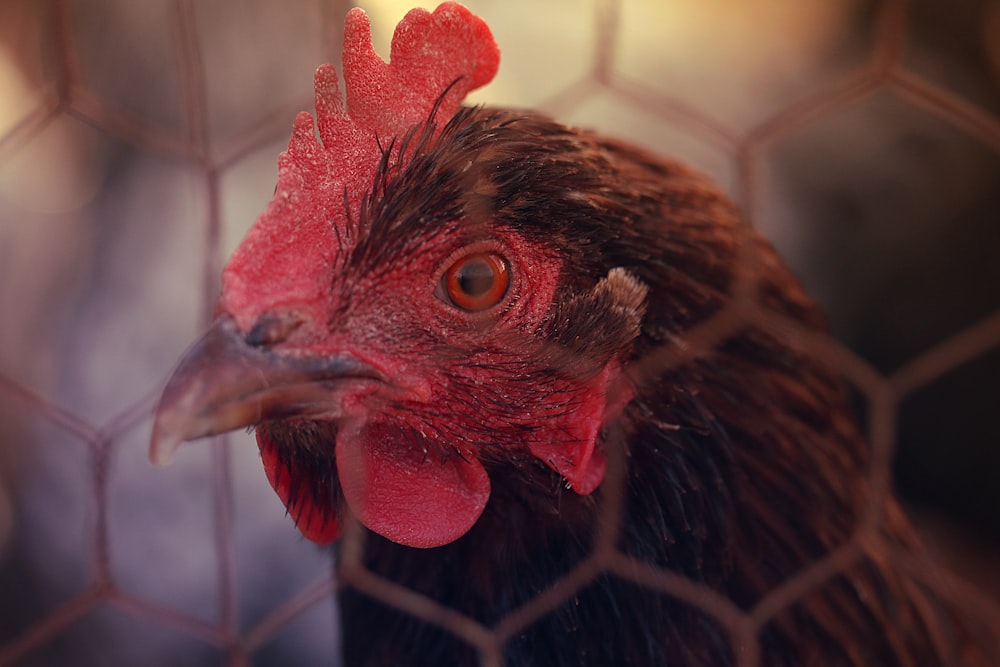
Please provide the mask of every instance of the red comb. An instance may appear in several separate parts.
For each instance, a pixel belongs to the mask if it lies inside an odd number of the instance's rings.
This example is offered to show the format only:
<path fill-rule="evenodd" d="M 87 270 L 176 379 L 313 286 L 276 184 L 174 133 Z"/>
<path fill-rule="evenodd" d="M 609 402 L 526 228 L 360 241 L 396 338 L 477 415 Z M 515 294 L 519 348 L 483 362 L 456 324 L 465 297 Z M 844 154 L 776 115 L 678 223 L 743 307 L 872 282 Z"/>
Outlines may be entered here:
<path fill-rule="evenodd" d="M 249 326 L 259 313 L 284 303 L 313 302 L 318 296 L 310 292 L 327 283 L 319 277 L 341 258 L 334 227 L 341 228 L 347 223 L 344 198 L 354 210 L 371 184 L 382 153 L 381 148 L 435 114 L 441 126 L 456 112 L 467 93 L 491 81 L 499 66 L 499 51 L 485 22 L 457 3 L 445 2 L 432 13 L 422 9 L 411 10 L 398 25 L 393 37 L 389 64 L 380 59 L 372 46 L 369 19 L 361 9 L 353 9 L 346 18 L 343 57 L 343 70 L 346 95 L 342 95 L 334 66 L 321 65 L 315 73 L 315 101 L 319 141 L 310 115 L 304 111 L 296 118 L 288 150 L 280 156 L 278 181 L 275 196 L 226 267 L 220 307 L 234 316 L 242 327 Z"/>
<path fill-rule="evenodd" d="M 370 22 L 363 10 L 355 7 L 346 17 L 343 56 L 343 70 L 346 92 L 346 109 L 335 70 L 331 65 L 320 66 L 315 75 L 315 102 L 319 135 L 325 148 L 344 160 L 330 165 L 335 174 L 349 176 L 357 166 L 362 153 L 371 152 L 376 135 L 384 144 L 429 118 L 437 103 L 436 115 L 446 120 L 453 115 L 468 92 L 490 81 L 498 70 L 499 52 L 486 23 L 458 3 L 445 2 L 432 13 L 422 9 L 411 10 L 397 26 L 392 40 L 390 62 L 386 63 L 375 51 L 371 41 Z M 301 115 L 296 122 L 296 133 L 289 147 L 290 152 L 312 155 L 317 146 L 301 144 L 312 132 L 303 133 L 305 120 Z"/>
<path fill-rule="evenodd" d="M 346 18 L 343 63 L 349 113 L 356 123 L 386 133 L 403 130 L 427 117 L 440 96 L 449 85 L 455 84 L 442 101 L 439 111 L 446 119 L 453 114 L 468 92 L 490 81 L 498 69 L 499 53 L 486 24 L 463 6 L 453 3 L 444 3 L 432 14 L 422 9 L 414 9 L 396 26 L 391 48 L 390 63 L 383 62 L 372 47 L 369 20 L 361 9 L 353 9 Z"/>

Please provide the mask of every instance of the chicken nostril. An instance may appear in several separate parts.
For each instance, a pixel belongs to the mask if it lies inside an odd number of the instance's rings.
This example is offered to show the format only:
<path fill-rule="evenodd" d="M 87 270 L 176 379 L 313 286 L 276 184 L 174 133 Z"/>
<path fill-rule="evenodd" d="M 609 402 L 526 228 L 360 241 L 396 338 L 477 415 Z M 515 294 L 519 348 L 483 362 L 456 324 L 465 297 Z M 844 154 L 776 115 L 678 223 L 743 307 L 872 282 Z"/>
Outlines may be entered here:
<path fill-rule="evenodd" d="M 254 325 L 245 335 L 245 342 L 252 347 L 265 347 L 274 345 L 285 341 L 303 322 L 302 318 L 296 314 L 291 312 L 265 313 L 259 317 Z"/>

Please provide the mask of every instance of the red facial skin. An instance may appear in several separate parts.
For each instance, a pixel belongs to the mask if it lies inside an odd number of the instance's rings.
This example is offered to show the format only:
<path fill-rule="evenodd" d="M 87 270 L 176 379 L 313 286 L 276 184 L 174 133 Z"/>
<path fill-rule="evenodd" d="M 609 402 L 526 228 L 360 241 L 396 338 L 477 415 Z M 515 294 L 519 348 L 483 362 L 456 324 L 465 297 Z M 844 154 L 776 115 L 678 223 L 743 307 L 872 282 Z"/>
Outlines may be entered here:
<path fill-rule="evenodd" d="M 271 348 L 274 353 L 318 357 L 348 354 L 374 367 L 387 382 L 359 381 L 338 398 L 342 411 L 328 455 L 335 456 L 338 481 L 346 503 L 366 527 L 396 542 L 416 547 L 434 547 L 456 540 L 476 522 L 490 497 L 490 481 L 483 461 L 525 450 L 564 476 L 568 485 L 578 493 L 589 494 L 604 480 L 605 458 L 598 445 L 599 426 L 608 418 L 608 388 L 622 377 L 617 363 L 575 378 L 568 375 L 542 384 L 522 381 L 547 367 L 547 351 L 535 345 L 533 333 L 544 327 L 563 266 L 508 230 L 495 229 L 489 238 L 470 243 L 455 238 L 463 227 L 454 223 L 436 242 L 371 275 L 348 272 L 318 281 L 328 289 L 321 299 L 310 275 L 296 276 L 304 287 L 286 292 L 284 303 L 273 303 L 267 313 L 293 312 L 299 323 L 292 334 Z M 310 470 L 281 453 L 265 428 L 257 431 L 267 476 L 304 534 L 317 542 L 330 542 L 340 534 L 337 513 L 315 505 L 310 494 L 295 494 L 293 480 L 310 479 Z M 502 301 L 482 312 L 468 312 L 442 298 L 441 285 L 446 270 L 464 256 L 492 251 L 509 262 L 511 283 Z M 237 304 L 260 302 L 245 291 L 250 283 L 239 279 L 239 264 L 227 268 L 220 310 L 248 330 L 257 315 L 239 310 Z M 433 347 L 446 353 L 428 354 Z"/>

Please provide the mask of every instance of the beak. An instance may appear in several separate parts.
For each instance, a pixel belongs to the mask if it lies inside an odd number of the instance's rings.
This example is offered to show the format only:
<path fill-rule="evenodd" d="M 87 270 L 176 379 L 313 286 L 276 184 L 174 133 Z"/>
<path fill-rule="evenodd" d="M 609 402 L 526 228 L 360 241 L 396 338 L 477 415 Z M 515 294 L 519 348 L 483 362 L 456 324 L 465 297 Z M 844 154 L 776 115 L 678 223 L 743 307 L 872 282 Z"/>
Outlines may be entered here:
<path fill-rule="evenodd" d="M 343 416 L 338 389 L 364 380 L 385 381 L 377 370 L 349 355 L 319 357 L 249 345 L 230 316 L 222 316 L 186 353 L 166 385 L 155 412 L 149 458 L 156 464 L 166 464 L 182 442 L 256 425 L 265 420 L 284 417 L 303 416 L 333 420 Z"/>

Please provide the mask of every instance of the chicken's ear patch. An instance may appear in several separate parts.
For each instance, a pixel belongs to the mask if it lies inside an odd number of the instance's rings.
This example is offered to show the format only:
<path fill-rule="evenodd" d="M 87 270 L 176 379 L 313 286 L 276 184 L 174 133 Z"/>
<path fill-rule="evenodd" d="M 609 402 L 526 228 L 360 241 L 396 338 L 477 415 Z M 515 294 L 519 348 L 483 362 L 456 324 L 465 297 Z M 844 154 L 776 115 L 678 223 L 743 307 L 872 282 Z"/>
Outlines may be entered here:
<path fill-rule="evenodd" d="M 337 468 L 343 493 L 349 507 L 367 528 L 398 544 L 419 548 L 431 548 L 450 543 L 464 535 L 480 517 L 490 496 L 491 487 L 488 474 L 473 452 L 450 451 L 445 444 L 432 442 L 422 433 L 406 425 L 375 422 L 338 433 L 336 450 Z"/>
<path fill-rule="evenodd" d="M 546 399 L 554 406 L 552 414 L 535 415 L 542 417 L 546 426 L 528 446 L 530 452 L 565 479 L 569 488 L 581 495 L 591 494 L 603 481 L 607 466 L 606 455 L 598 443 L 601 427 L 611 416 L 607 408 L 617 406 L 618 411 L 633 396 L 621 382 L 623 378 L 618 362 L 611 362 L 595 377 L 573 391 L 551 395 Z M 621 403 L 620 396 L 625 390 L 628 399 Z"/>
<path fill-rule="evenodd" d="M 571 295 L 556 305 L 550 318 L 551 325 L 548 340 L 557 342 L 564 351 L 567 363 L 571 368 L 589 364 L 595 370 L 602 368 L 613 356 L 621 356 L 639 334 L 646 306 L 647 286 L 623 268 L 612 268 L 592 289 L 580 294 Z"/>
<path fill-rule="evenodd" d="M 560 343 L 560 349 L 550 356 L 549 363 L 559 372 L 576 378 L 570 390 L 551 397 L 550 404 L 558 406 L 552 415 L 542 415 L 548 426 L 536 441 L 528 444 L 531 453 L 565 478 L 570 488 L 582 496 L 593 492 L 605 478 L 607 460 L 599 441 L 602 426 L 617 416 L 634 395 L 631 384 L 624 374 L 619 360 L 625 357 L 630 345 L 639 334 L 645 310 L 647 287 L 623 268 L 614 268 L 588 292 L 570 297 L 555 307 L 549 339 Z"/>

